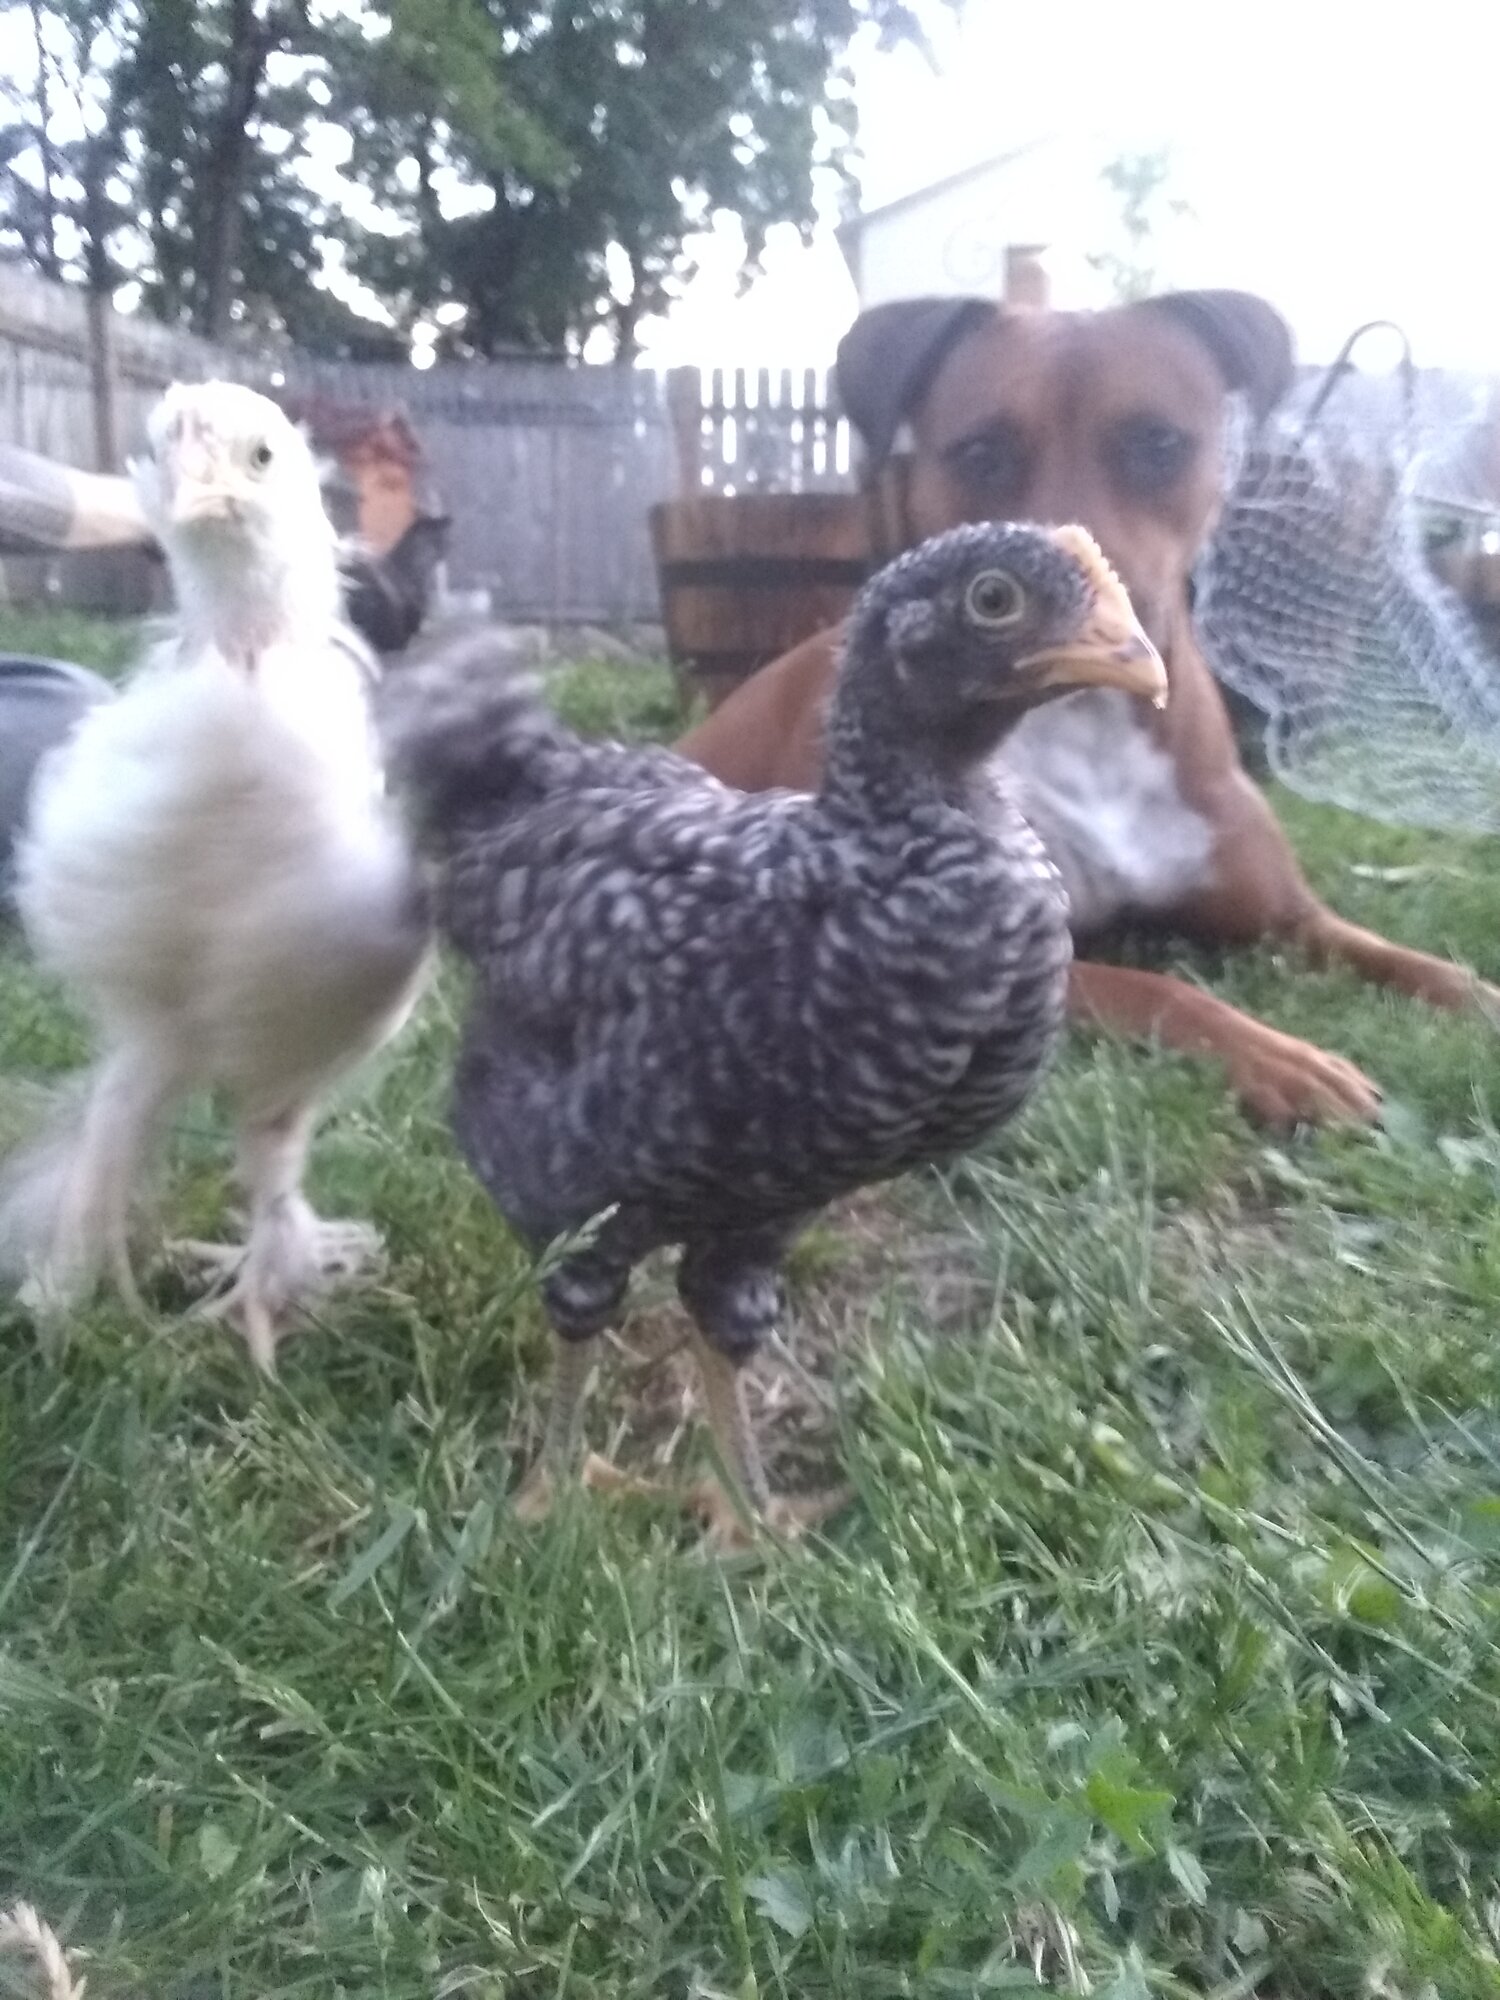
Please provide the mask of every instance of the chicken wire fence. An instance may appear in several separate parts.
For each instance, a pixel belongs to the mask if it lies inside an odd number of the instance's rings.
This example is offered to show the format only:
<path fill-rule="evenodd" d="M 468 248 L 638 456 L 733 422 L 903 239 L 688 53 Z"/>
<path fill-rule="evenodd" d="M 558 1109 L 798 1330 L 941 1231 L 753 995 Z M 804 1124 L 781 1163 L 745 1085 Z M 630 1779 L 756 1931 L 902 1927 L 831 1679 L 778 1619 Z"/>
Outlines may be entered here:
<path fill-rule="evenodd" d="M 1401 824 L 1469 832 L 1500 832 L 1500 654 L 1493 629 L 1438 572 L 1444 557 L 1477 556 L 1500 571 L 1500 402 L 1488 385 L 1433 383 L 1419 376 L 1400 330 L 1379 321 L 1355 331 L 1310 398 L 1240 440 L 1238 470 L 1218 529 L 1195 581 L 1197 624 L 1215 675 L 1262 716 L 1271 773 L 1302 795 Z M 1379 328 L 1401 340 L 1402 359 L 1394 375 L 1366 376 L 1353 367 L 1355 349 Z"/>

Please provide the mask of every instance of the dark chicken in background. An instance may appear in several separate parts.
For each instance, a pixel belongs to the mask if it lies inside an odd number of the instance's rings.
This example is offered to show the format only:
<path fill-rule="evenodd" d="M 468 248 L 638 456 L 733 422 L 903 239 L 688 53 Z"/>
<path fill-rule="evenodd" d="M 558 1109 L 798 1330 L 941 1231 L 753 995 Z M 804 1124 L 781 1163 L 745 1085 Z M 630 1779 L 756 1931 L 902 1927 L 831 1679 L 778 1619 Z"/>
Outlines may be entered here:
<path fill-rule="evenodd" d="M 447 551 L 452 521 L 445 515 L 423 515 L 414 520 L 392 547 L 379 557 L 356 548 L 346 553 L 341 562 L 345 591 L 345 615 L 352 626 L 378 654 L 387 655 L 402 651 L 419 632 L 430 607 L 438 570 Z"/>
<path fill-rule="evenodd" d="M 523 1514 L 540 1514 L 576 1458 L 580 1406 L 597 1337 L 620 1316 L 633 1266 L 655 1247 L 681 1245 L 678 1290 L 692 1322 L 707 1411 L 723 1461 L 754 1514 L 793 1527 L 807 1512 L 772 1498 L 745 1408 L 740 1371 L 781 1312 L 780 1263 L 793 1236 L 834 1198 L 973 1146 L 1022 1107 L 1060 1030 L 1070 951 L 1065 894 L 1038 841 L 984 763 L 1029 708 L 1083 686 L 1107 685 L 1162 700 L 1166 676 L 1117 579 L 1082 530 L 981 525 L 957 529 L 906 554 L 867 584 L 851 618 L 830 720 L 826 772 L 817 795 L 735 793 L 670 751 L 581 742 L 495 663 L 492 642 L 469 640 L 393 687 L 394 767 L 412 787 L 437 873 L 438 921 L 478 974 L 456 1077 L 454 1123 L 461 1147 L 502 1214 L 534 1252 L 602 1217 L 591 1236 L 567 1249 L 542 1285 L 559 1352 L 543 1450 L 516 1500 Z M 715 1536 L 732 1540 L 740 1509 L 713 1509 Z"/>

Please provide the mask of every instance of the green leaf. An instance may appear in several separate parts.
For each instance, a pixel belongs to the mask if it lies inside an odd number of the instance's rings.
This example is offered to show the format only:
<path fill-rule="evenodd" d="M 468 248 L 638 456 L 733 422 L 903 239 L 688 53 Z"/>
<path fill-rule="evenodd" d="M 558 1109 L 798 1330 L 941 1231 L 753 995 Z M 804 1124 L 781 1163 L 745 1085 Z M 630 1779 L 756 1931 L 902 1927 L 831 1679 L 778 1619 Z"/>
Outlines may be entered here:
<path fill-rule="evenodd" d="M 1165 1790 L 1140 1788 L 1115 1781 L 1097 1770 L 1086 1783 L 1085 1796 L 1099 1820 L 1134 1852 L 1140 1855 L 1152 1854 L 1156 1849 L 1143 1829 L 1170 1811 L 1175 1802 L 1175 1795 Z"/>
<path fill-rule="evenodd" d="M 1064 1811 L 1057 1815 L 1023 1854 L 1009 1876 L 1009 1887 L 1016 1888 L 1044 1885 L 1078 1860 L 1088 1842 L 1092 1828 L 1088 1815 L 1075 1811 Z"/>
<path fill-rule="evenodd" d="M 793 1939 L 801 1938 L 812 1923 L 812 1907 L 806 1888 L 799 1876 L 786 1869 L 754 1877 L 745 1883 L 746 1892 L 764 1917 Z"/>
<path fill-rule="evenodd" d="M 724 1791 L 727 1809 L 732 1818 L 739 1818 L 756 1811 L 780 1795 L 782 1787 L 767 1775 L 742 1773 L 726 1770 L 724 1777 Z"/>
<path fill-rule="evenodd" d="M 776 1746 L 779 1773 L 785 1781 L 802 1783 L 825 1776 L 849 1761 L 848 1747 L 837 1728 L 819 1719 L 800 1715 L 779 1737 Z"/>
<path fill-rule="evenodd" d="M 329 1609 L 336 1609 L 367 1583 L 403 1542 L 417 1519 L 417 1511 L 408 1505 L 403 1505 L 396 1510 L 386 1528 L 355 1561 L 329 1592 Z"/>
<path fill-rule="evenodd" d="M 1169 1842 L 1164 1852 L 1170 1872 L 1193 1904 L 1200 1908 L 1206 1905 L 1209 1882 L 1207 1874 L 1195 1855 L 1175 1842 Z"/>
<path fill-rule="evenodd" d="M 215 1821 L 210 1820 L 203 1822 L 198 1835 L 198 1859 L 204 1874 L 211 1881 L 217 1881 L 229 1872 L 238 1857 L 240 1847 Z"/>
<path fill-rule="evenodd" d="M 1243 1957 L 1249 1957 L 1262 1952 L 1267 1948 L 1268 1936 L 1265 1924 L 1259 1917 L 1242 1909 L 1236 1912 L 1231 1935 L 1235 1950 Z"/>
<path fill-rule="evenodd" d="M 456 1538 L 437 1585 L 432 1591 L 418 1631 L 423 1633 L 438 1619 L 451 1610 L 466 1572 L 486 1554 L 493 1537 L 495 1522 L 495 1504 L 489 1497 L 483 1497 L 476 1503 Z"/>
<path fill-rule="evenodd" d="M 1324 1567 L 1319 1588 L 1324 1600 L 1336 1613 L 1353 1617 L 1367 1624 L 1388 1625 L 1399 1615 L 1402 1600 L 1400 1590 L 1364 1557 L 1356 1547 L 1345 1546 L 1331 1553 Z"/>
<path fill-rule="evenodd" d="M 869 1820 L 883 1820 L 897 1796 L 901 1775 L 901 1765 L 895 1757 L 884 1752 L 856 1758 L 855 1766 L 860 1789 L 862 1809 Z"/>

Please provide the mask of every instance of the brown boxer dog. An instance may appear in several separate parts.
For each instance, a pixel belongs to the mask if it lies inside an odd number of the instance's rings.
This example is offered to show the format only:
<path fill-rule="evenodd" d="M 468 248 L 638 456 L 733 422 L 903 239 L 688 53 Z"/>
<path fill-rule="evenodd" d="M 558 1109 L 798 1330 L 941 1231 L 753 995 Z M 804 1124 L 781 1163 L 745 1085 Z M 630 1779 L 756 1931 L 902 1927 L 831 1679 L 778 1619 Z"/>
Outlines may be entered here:
<path fill-rule="evenodd" d="M 1017 312 L 980 299 L 919 299 L 874 307 L 858 319 L 838 349 L 839 391 L 874 469 L 885 463 L 904 424 L 913 444 L 901 486 L 899 539 L 908 545 L 966 520 L 1015 519 L 1086 525 L 1117 569 L 1167 665 L 1171 698 L 1159 714 L 1107 690 L 1092 690 L 1029 715 L 1002 752 L 1031 819 L 1068 883 L 1079 950 L 1121 927 L 1150 928 L 1221 947 L 1270 940 L 1444 1008 L 1466 1007 L 1484 989 L 1459 966 L 1393 944 L 1340 918 L 1313 894 L 1269 805 L 1241 766 L 1225 705 L 1195 638 L 1190 607 L 1190 572 L 1216 521 L 1224 490 L 1226 417 L 1235 393 L 1263 420 L 1293 381 L 1290 330 L 1268 303 L 1236 291 L 1179 292 L 1097 313 Z M 1219 1059 L 1246 1110 L 1271 1124 L 1375 1119 L 1381 1092 L 1353 1065 L 1169 975 L 1102 964 L 1082 955 L 1073 967 L 1069 1009 L 1076 1020 Z M 752 676 L 677 746 L 723 780 L 746 790 L 817 784 L 823 715 L 836 665 L 838 630 L 820 633 Z"/>

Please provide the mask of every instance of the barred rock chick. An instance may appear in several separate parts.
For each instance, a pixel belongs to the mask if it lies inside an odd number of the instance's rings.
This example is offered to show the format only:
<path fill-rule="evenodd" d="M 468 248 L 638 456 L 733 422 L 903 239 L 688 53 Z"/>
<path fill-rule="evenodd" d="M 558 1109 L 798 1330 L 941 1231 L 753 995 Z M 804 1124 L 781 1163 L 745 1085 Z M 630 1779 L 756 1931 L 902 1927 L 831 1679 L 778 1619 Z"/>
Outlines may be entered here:
<path fill-rule="evenodd" d="M 368 655 L 341 620 L 335 542 L 307 441 L 269 400 L 233 383 L 172 387 L 149 420 L 150 455 L 136 470 L 147 521 L 166 551 L 177 604 L 173 629 L 116 701 L 98 704 L 40 768 L 19 861 L 18 906 L 39 958 L 65 981 L 93 1019 L 99 1050 L 80 1115 L 11 1163 L 0 1181 L 0 1258 L 49 1312 L 67 1310 L 106 1269 L 131 1293 L 126 1222 L 157 1125 L 171 1102 L 196 1087 L 222 1091 L 237 1123 L 251 1218 L 245 1246 L 188 1246 L 232 1281 L 218 1308 L 237 1321 L 257 1362 L 270 1369 L 278 1336 L 308 1298 L 372 1254 L 374 1233 L 363 1225 L 322 1223 L 300 1193 L 316 1110 L 334 1079 L 393 1032 L 413 1003 L 426 953 L 426 924 L 414 857 L 389 808 L 367 698 Z"/>
<path fill-rule="evenodd" d="M 739 795 L 670 752 L 583 744 L 485 663 L 482 647 L 416 684 L 398 762 L 412 780 L 440 866 L 438 919 L 479 975 L 455 1083 L 458 1141 L 503 1215 L 534 1251 L 608 1211 L 592 1240 L 566 1254 L 544 1283 L 544 1302 L 560 1346 L 546 1443 L 517 1503 L 536 1514 L 575 1455 L 577 1416 L 595 1338 L 619 1315 L 633 1265 L 655 1246 L 681 1245 L 678 1291 L 693 1323 L 707 1410 L 724 1460 L 755 1513 L 772 1503 L 742 1398 L 740 1370 L 780 1312 L 779 1266 L 792 1237 L 834 1197 L 965 1150 L 1015 1113 L 1036 1081 L 1060 1027 L 1070 951 L 1065 894 L 1036 837 L 983 772 L 998 742 L 1030 707 L 1081 686 L 1104 684 L 1163 699 L 1166 676 L 1114 576 L 1084 532 L 983 524 L 956 529 L 901 557 L 868 584 L 850 617 L 820 793 Z"/>

